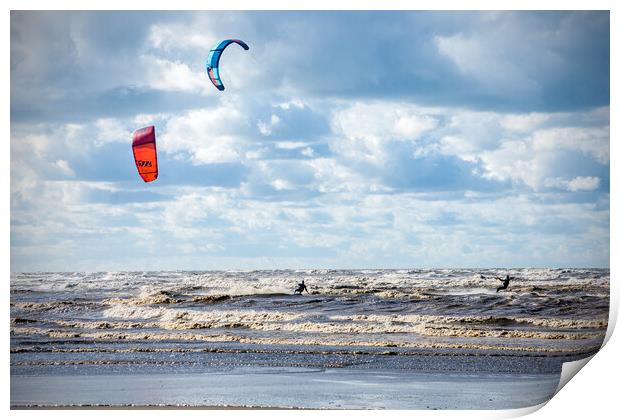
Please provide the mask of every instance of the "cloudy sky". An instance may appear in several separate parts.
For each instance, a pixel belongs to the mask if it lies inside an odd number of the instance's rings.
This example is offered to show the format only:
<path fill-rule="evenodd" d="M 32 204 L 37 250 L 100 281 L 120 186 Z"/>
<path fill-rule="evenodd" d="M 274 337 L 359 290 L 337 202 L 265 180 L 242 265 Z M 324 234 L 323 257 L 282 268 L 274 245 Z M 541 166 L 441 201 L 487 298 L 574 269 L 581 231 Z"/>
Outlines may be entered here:
<path fill-rule="evenodd" d="M 508 267 L 609 266 L 609 14 L 605 12 L 204 12 L 11 12 L 11 271 L 396 267 Z M 155 124 L 159 157 L 159 180 L 145 185 L 136 172 L 131 149 L 133 130 Z M 218 40 L 239 37 L 251 46 L 247 52 L 232 44 L 220 62 L 225 91 L 216 91 L 203 69 L 209 50 Z"/>

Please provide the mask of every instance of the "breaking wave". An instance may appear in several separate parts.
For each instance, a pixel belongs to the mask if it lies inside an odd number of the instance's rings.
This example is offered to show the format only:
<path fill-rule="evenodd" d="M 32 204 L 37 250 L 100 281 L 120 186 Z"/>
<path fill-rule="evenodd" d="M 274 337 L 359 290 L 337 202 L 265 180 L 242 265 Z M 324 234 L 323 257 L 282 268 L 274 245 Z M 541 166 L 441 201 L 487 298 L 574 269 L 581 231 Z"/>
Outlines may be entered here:
<path fill-rule="evenodd" d="M 392 352 L 392 348 L 412 352 L 416 349 L 482 350 L 492 352 L 530 352 L 547 355 L 555 352 L 581 354 L 599 347 L 606 332 L 609 303 L 609 270 L 568 269 L 473 270 L 461 269 L 429 270 L 302 270 L 183 272 L 34 273 L 11 273 L 11 351 L 16 355 L 37 351 L 45 353 L 149 352 L 168 344 L 165 351 L 195 351 L 189 344 L 203 343 L 211 349 L 216 342 L 236 347 L 225 350 L 262 351 L 265 346 L 277 346 L 282 351 L 354 351 Z M 495 289 L 500 283 L 493 277 L 503 277 L 507 274 L 517 277 L 506 291 L 496 293 Z M 297 296 L 291 292 L 303 279 L 311 293 Z M 128 350 L 113 349 L 108 346 L 116 343 L 143 343 Z M 59 347 L 45 345 L 54 340 L 64 343 Z M 332 350 L 320 350 L 326 346 L 332 346 Z"/>

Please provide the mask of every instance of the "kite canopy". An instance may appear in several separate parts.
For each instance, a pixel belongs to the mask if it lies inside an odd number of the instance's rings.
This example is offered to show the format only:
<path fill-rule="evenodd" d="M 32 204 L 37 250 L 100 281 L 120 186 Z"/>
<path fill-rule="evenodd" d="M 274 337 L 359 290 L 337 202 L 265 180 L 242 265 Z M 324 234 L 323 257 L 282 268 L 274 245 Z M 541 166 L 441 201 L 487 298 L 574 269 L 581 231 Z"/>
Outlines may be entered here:
<path fill-rule="evenodd" d="M 244 42 L 240 40 L 236 39 L 230 39 L 228 40 L 224 40 L 218 43 L 215 47 L 211 49 L 209 55 L 207 59 L 207 72 L 210 79 L 213 84 L 218 90 L 222 91 L 225 89 L 220 77 L 219 66 L 220 58 L 224 50 L 229 44 L 235 43 L 241 46 L 244 50 L 248 50 L 249 46 Z"/>
<path fill-rule="evenodd" d="M 145 182 L 151 182 L 158 178 L 158 174 L 157 157 L 155 135 L 155 126 L 150 126 L 136 130 L 133 135 L 133 142 L 132 147 L 136 166 L 139 174 Z"/>

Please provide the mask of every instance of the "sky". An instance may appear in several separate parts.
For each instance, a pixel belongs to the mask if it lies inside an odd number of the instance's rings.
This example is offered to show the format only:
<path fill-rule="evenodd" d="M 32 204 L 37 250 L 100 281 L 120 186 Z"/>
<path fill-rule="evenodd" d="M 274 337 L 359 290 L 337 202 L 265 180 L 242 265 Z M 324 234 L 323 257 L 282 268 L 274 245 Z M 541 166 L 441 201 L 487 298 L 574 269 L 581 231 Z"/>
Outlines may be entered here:
<path fill-rule="evenodd" d="M 201 270 L 216 269 L 497 267 L 609 267 L 610 215 L 610 85 L 609 12 L 241 12 L 11 12 L 10 20 L 10 215 L 12 271 Z M 131 149 L 132 131 L 151 124 L 156 126 L 159 179 L 146 185 L 137 174 Z M 251 47 L 248 52 L 233 44 L 223 54 L 219 68 L 226 90 L 221 93 L 211 85 L 204 69 L 208 52 L 220 39 L 241 38 Z"/>

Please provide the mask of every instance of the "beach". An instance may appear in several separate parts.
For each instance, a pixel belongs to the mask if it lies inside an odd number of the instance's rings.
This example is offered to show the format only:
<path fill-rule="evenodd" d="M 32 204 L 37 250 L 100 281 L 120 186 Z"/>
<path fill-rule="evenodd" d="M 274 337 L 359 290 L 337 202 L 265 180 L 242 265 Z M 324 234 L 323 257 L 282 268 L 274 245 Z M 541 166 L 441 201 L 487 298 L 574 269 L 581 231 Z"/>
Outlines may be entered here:
<path fill-rule="evenodd" d="M 606 331 L 609 295 L 609 270 L 583 269 L 529 269 L 509 270 L 516 277 L 507 291 L 495 291 L 507 270 L 309 270 L 186 272 L 14 273 L 11 278 L 11 408 L 59 407 L 149 407 L 361 409 L 504 409 L 529 407 L 546 401 L 555 393 L 563 362 L 589 357 L 599 349 Z M 292 291 L 303 279 L 310 293 L 293 296 Z"/>
<path fill-rule="evenodd" d="M 254 367 L 233 367 L 225 369 L 204 370 L 200 373 L 186 374 L 177 372 L 128 375 L 100 374 L 37 376 L 20 376 L 11 387 L 13 407 L 42 406 L 156 407 L 171 406 L 181 407 L 240 408 L 370 409 L 461 409 L 476 408 L 495 409 L 520 408 L 545 402 L 552 396 L 558 381 L 558 375 L 506 375 L 447 373 L 442 374 L 413 372 L 394 369 L 318 369 Z"/>

